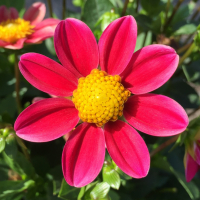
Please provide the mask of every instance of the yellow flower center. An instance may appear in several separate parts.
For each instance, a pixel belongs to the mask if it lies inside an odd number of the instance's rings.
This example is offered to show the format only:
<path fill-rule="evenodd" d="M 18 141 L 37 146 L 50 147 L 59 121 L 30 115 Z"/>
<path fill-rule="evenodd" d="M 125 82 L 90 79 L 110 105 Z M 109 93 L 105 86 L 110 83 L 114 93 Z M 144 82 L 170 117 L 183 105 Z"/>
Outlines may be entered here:
<path fill-rule="evenodd" d="M 33 28 L 35 27 L 31 25 L 30 26 L 30 21 L 26 21 L 23 19 L 19 18 L 17 19 L 9 19 L 0 23 L 0 40 L 2 40 L 9 43 L 14 43 L 18 40 L 26 37 L 34 32 Z"/>
<path fill-rule="evenodd" d="M 123 85 L 121 84 L 121 80 L 120 76 L 116 75 L 115 76 L 107 75 L 107 73 L 103 71 L 97 70 L 99 69 L 95 69 L 85 78 L 81 77 L 78 81 L 78 85 L 77 89 L 73 91 L 73 95 L 72 100 L 74 103 L 76 108 L 79 112 L 79 116 L 82 121 L 90 123 L 95 123 L 99 127 L 103 126 L 106 122 L 111 121 L 116 121 L 119 117 L 123 115 L 124 104 L 127 100 L 130 95 L 131 94 L 129 90 L 125 89 Z"/>

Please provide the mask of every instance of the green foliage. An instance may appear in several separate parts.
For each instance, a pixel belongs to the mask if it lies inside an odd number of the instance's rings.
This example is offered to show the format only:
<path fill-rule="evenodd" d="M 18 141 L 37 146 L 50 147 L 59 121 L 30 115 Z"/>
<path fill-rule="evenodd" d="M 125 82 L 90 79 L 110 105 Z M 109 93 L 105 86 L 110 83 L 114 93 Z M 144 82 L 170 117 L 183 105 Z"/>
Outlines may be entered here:
<path fill-rule="evenodd" d="M 183 35 L 192 34 L 196 31 L 196 27 L 197 28 L 195 24 L 188 24 L 181 26 L 179 29 L 174 32 L 175 37 L 176 36 L 178 35 L 182 35 L 185 34 Z"/>
<path fill-rule="evenodd" d="M 119 175 L 112 167 L 108 166 L 104 166 L 103 169 L 102 173 L 103 175 L 103 181 L 108 183 L 110 186 L 111 187 L 115 189 L 119 189 L 120 185 L 120 177 Z"/>
<path fill-rule="evenodd" d="M 183 186 L 190 197 L 192 199 L 196 199 L 200 197 L 200 195 L 198 187 L 192 182 L 187 183 L 185 179 L 184 175 L 177 171 L 170 165 L 165 157 L 158 157 L 152 161 L 152 165 L 157 168 L 159 168 L 165 171 L 173 174 L 177 179 L 182 186 Z"/>
<path fill-rule="evenodd" d="M 96 1 L 91 0 L 87 0 L 84 6 L 83 11 L 82 20 L 92 29 L 94 29 L 94 27 L 99 18 L 106 12 L 112 11 L 110 10 L 114 8 L 114 7 L 112 3 L 108 0 L 94 0 Z"/>
<path fill-rule="evenodd" d="M 90 195 L 92 200 L 98 200 L 96 199 L 101 200 L 99 199 L 103 200 L 105 198 L 109 191 L 110 187 L 108 183 L 104 182 L 100 183 L 98 183 L 91 192 Z"/>
<path fill-rule="evenodd" d="M 58 197 L 61 197 L 63 199 L 70 200 L 77 199 L 77 194 L 79 193 L 80 189 L 73 187 L 68 185 L 64 179 L 63 179 L 60 191 L 59 192 Z"/>
<path fill-rule="evenodd" d="M 0 153 L 4 150 L 6 142 L 5 143 L 5 138 L 4 137 L 0 135 Z"/>
<path fill-rule="evenodd" d="M 5 5 L 8 9 L 9 7 L 13 7 L 16 8 L 19 12 L 23 7 L 24 9 L 25 1 L 26 0 L 19 0 L 15 1 L 11 0 L 1 0 L 0 2 L 0 6 L 3 5 Z"/>

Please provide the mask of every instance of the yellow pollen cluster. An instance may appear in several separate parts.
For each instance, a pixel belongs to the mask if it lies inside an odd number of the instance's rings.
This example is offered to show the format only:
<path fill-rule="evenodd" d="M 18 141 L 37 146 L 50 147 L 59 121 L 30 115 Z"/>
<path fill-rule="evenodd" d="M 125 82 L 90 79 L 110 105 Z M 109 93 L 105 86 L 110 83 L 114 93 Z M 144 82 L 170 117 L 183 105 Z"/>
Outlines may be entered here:
<path fill-rule="evenodd" d="M 106 122 L 111 121 L 116 121 L 119 117 L 123 115 L 124 104 L 127 100 L 130 95 L 131 94 L 129 90 L 125 89 L 123 85 L 121 84 L 121 80 L 120 76 L 116 75 L 115 76 L 107 75 L 107 73 L 103 71 L 97 70 L 99 69 L 95 69 L 85 78 L 81 77 L 78 81 L 78 89 L 74 90 L 72 100 L 79 112 L 79 116 L 82 121 L 90 123 L 95 123 L 99 127 L 103 126 Z"/>
<path fill-rule="evenodd" d="M 34 32 L 33 28 L 35 27 L 29 24 L 31 23 L 29 21 L 25 21 L 24 19 L 19 18 L 17 19 L 10 19 L 6 21 L 0 23 L 0 40 L 2 40 L 9 43 L 14 43 L 18 40 L 26 37 Z"/>

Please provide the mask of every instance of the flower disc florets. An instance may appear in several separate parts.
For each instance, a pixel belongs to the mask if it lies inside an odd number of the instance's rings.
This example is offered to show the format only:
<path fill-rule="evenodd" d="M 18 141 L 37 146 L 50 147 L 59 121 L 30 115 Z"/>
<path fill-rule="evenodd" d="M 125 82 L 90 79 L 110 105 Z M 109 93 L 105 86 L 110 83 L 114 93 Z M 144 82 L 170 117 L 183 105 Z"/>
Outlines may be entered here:
<path fill-rule="evenodd" d="M 79 112 L 79 116 L 82 121 L 90 123 L 94 123 L 99 127 L 103 126 L 106 122 L 111 121 L 116 121 L 119 117 L 123 115 L 124 104 L 127 100 L 131 93 L 121 84 L 121 80 L 120 76 L 116 75 L 115 76 L 107 75 L 106 71 L 102 71 L 95 69 L 85 78 L 80 78 L 79 81 L 78 88 L 73 92 L 73 96 L 72 100 L 74 103 L 76 108 Z"/>
<path fill-rule="evenodd" d="M 0 40 L 2 40 L 9 43 L 14 43 L 18 40 L 32 34 L 34 32 L 33 28 L 35 27 L 29 23 L 31 22 L 20 18 L 17 19 L 9 19 L 0 23 Z"/>

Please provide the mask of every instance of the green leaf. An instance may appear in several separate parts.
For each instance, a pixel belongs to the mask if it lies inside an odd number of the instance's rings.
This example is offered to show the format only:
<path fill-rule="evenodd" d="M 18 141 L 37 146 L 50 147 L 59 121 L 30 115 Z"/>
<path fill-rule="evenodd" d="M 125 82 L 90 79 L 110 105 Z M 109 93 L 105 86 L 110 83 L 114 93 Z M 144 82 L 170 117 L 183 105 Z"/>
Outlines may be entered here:
<path fill-rule="evenodd" d="M 152 18 L 151 18 L 148 16 L 141 14 L 136 14 L 138 15 L 134 15 L 136 21 L 138 26 L 140 27 L 138 28 L 141 28 L 145 31 L 149 31 L 150 28 L 151 30 L 152 22 Z"/>
<path fill-rule="evenodd" d="M 85 187 L 82 187 L 78 195 L 78 200 L 80 200 L 84 195 L 85 191 Z"/>
<path fill-rule="evenodd" d="M 52 55 L 56 55 L 55 49 L 54 46 L 53 38 L 49 38 L 45 40 L 45 43 L 46 47 L 48 50 Z"/>
<path fill-rule="evenodd" d="M 82 199 L 84 200 L 88 200 L 91 199 L 90 192 L 91 194 L 91 192 L 94 188 L 98 182 L 99 181 L 94 181 L 96 182 L 93 182 L 89 184 L 86 186 L 85 187 L 85 191 L 84 195 Z"/>
<path fill-rule="evenodd" d="M 84 6 L 83 11 L 82 20 L 92 29 L 94 29 L 94 27 L 99 18 L 106 12 L 111 11 L 112 8 L 114 7 L 112 3 L 108 0 L 87 0 Z"/>
<path fill-rule="evenodd" d="M 78 7 L 82 7 L 84 3 L 84 0 L 72 0 L 73 5 Z"/>
<path fill-rule="evenodd" d="M 112 168 L 109 166 L 104 166 L 103 169 L 103 181 L 108 183 L 111 187 L 115 189 L 119 189 L 120 185 L 120 177 L 118 173 Z"/>
<path fill-rule="evenodd" d="M 117 14 L 113 12 L 107 12 L 103 14 L 100 18 L 96 24 L 96 25 L 101 24 L 101 31 L 103 32 L 110 23 L 116 19 L 120 17 L 119 14 Z"/>
<path fill-rule="evenodd" d="M 6 163 L 11 169 L 19 174 L 24 177 L 28 176 L 30 177 L 34 176 L 35 172 L 33 167 L 31 163 L 27 160 L 23 154 L 19 152 L 17 146 L 14 134 L 9 134 L 7 138 L 6 139 L 6 146 L 3 152 L 2 153 L 3 158 Z"/>
<path fill-rule="evenodd" d="M 2 136 L 0 136 L 0 153 L 4 150 L 5 146 L 5 138 Z"/>
<path fill-rule="evenodd" d="M 175 170 L 171 167 L 170 168 L 171 172 L 175 175 L 179 182 L 184 188 L 189 195 L 191 199 L 195 199 L 200 197 L 199 190 L 197 186 L 192 182 L 187 183 L 185 179 L 185 176 L 179 172 Z"/>
<path fill-rule="evenodd" d="M 66 183 L 65 179 L 63 179 L 60 191 L 59 192 L 58 197 L 59 197 L 66 200 L 76 200 L 77 198 L 77 196 L 80 190 L 80 188 L 76 188 L 71 186 Z"/>
<path fill-rule="evenodd" d="M 2 198 L 11 195 L 9 194 L 18 193 L 24 191 L 24 190 L 34 186 L 35 182 L 33 180 L 23 181 L 11 181 L 7 180 L 9 181 L 1 181 L 0 184 L 0 197 L 2 197 Z"/>
<path fill-rule="evenodd" d="M 194 38 L 195 45 L 199 47 L 200 49 L 200 31 L 198 29 L 197 33 Z"/>
<path fill-rule="evenodd" d="M 112 161 L 112 165 L 114 166 L 112 166 L 115 171 L 121 176 L 119 177 L 125 180 L 129 180 L 133 178 L 131 177 L 126 174 L 115 164 L 113 160 Z"/>
<path fill-rule="evenodd" d="M 97 199 L 99 200 L 105 198 L 108 193 L 110 189 L 110 185 L 109 184 L 105 182 L 100 182 L 102 183 L 98 183 L 91 192 L 90 195 L 92 199 L 97 200 Z"/>
<path fill-rule="evenodd" d="M 3 5 L 5 5 L 8 9 L 10 7 L 14 7 L 19 11 L 23 8 L 25 4 L 25 0 L 14 0 L 16 1 L 10 0 L 1 0 L 0 2 L 0 6 Z"/>
<path fill-rule="evenodd" d="M 177 36 L 178 35 L 182 35 L 193 34 L 196 30 L 197 26 L 194 24 L 187 24 L 182 26 L 177 30 L 175 31 L 173 35 Z"/>
<path fill-rule="evenodd" d="M 116 7 L 122 8 L 124 4 L 123 4 L 122 0 L 110 0 L 111 3 Z"/>
<path fill-rule="evenodd" d="M 16 157 L 17 152 L 18 150 L 17 151 L 17 146 L 14 133 L 10 133 L 7 137 L 5 141 L 6 141 L 6 144 L 5 153 L 12 158 Z"/>
<path fill-rule="evenodd" d="M 193 2 L 189 2 L 189 3 L 184 5 L 179 8 L 173 18 L 172 23 L 171 21 L 170 25 L 174 25 L 185 19 L 190 15 L 191 15 L 195 7 L 195 3 Z"/>
<path fill-rule="evenodd" d="M 199 189 L 198 188 L 192 181 L 188 183 L 186 182 L 185 177 L 185 176 L 181 174 L 181 173 L 177 171 L 168 163 L 167 159 L 163 157 L 157 156 L 156 158 L 152 160 L 152 166 L 162 169 L 170 173 L 174 174 L 179 182 L 183 187 L 186 191 L 190 197 L 192 199 L 196 199 L 200 197 Z"/>
<path fill-rule="evenodd" d="M 162 1 L 158 0 L 151 1 L 147 0 L 142 0 L 140 1 L 142 6 L 142 7 L 146 12 L 148 15 L 152 17 L 152 16 L 156 16 L 162 11 L 165 6 L 165 5 Z"/>
<path fill-rule="evenodd" d="M 144 46 L 150 45 L 152 42 L 152 32 L 148 31 L 147 34 L 147 36 L 146 33 L 142 32 L 142 33 L 138 35 L 135 49 L 135 52 L 143 47 L 143 43 L 144 43 Z M 145 39 L 145 35 L 146 35 L 146 39 Z M 144 38 L 145 40 L 145 44 L 144 42 Z"/>
<path fill-rule="evenodd" d="M 5 152 L 6 151 L 2 152 L 3 157 L 6 163 L 11 169 L 19 174 L 23 177 L 30 176 L 28 177 L 32 177 L 33 176 L 35 172 L 34 173 L 34 169 L 30 162 L 26 160 L 26 158 L 19 152 L 17 152 L 16 157 L 12 158 L 12 155 L 11 157 L 6 154 Z M 7 149 L 7 144 L 6 147 Z"/>

